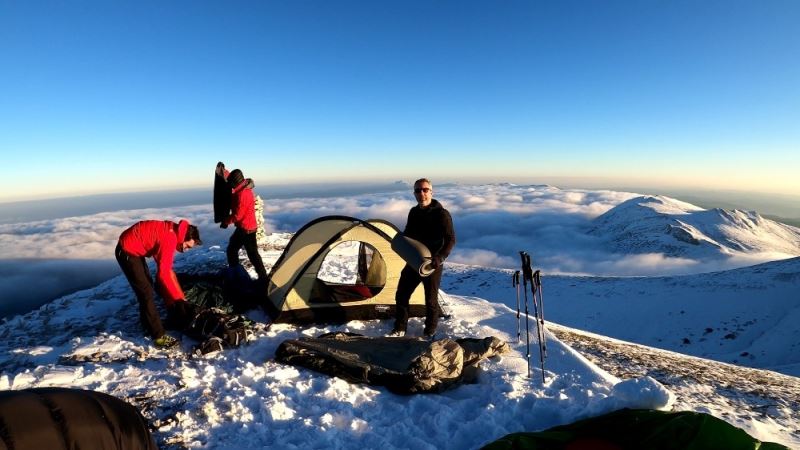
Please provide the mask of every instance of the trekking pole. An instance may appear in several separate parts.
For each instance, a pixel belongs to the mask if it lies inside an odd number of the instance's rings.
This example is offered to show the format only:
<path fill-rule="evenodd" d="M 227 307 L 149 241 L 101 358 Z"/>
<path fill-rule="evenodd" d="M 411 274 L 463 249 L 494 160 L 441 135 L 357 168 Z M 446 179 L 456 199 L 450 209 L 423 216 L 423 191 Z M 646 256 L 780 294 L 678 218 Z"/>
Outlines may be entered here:
<path fill-rule="evenodd" d="M 538 293 L 538 299 L 539 319 L 541 326 L 541 339 L 543 356 L 546 360 L 547 354 L 547 350 L 545 336 L 546 335 L 545 330 L 544 312 L 543 299 L 543 293 L 541 281 L 540 270 L 535 270 L 533 277 L 533 283 L 535 286 L 535 292 Z"/>
<path fill-rule="evenodd" d="M 439 316 L 445 320 L 449 320 L 451 318 L 451 314 L 443 307 L 447 304 L 444 300 L 444 296 L 442 295 L 443 291 L 442 292 L 441 289 L 437 291 L 437 295 L 439 306 Z"/>
<path fill-rule="evenodd" d="M 530 353 L 529 330 L 529 320 L 528 305 L 527 286 L 527 282 L 528 278 L 523 275 L 523 290 L 525 302 L 524 309 L 525 314 L 526 330 L 526 355 L 528 378 L 530 378 Z M 525 265 L 525 260 L 527 255 L 524 251 L 520 251 L 521 261 L 522 259 L 523 272 Z"/>
<path fill-rule="evenodd" d="M 512 285 L 516 290 L 516 303 L 517 335 L 517 343 L 521 343 L 520 320 L 520 271 L 515 271 L 512 277 Z"/>
<path fill-rule="evenodd" d="M 543 333 L 539 321 L 539 310 L 537 305 L 533 275 L 531 264 L 530 255 L 523 252 L 523 285 L 527 281 L 531 281 L 531 293 L 533 298 L 532 300 L 537 330 L 537 336 L 539 341 L 540 355 L 540 362 L 542 373 L 543 384 L 545 383 L 544 360 Z"/>

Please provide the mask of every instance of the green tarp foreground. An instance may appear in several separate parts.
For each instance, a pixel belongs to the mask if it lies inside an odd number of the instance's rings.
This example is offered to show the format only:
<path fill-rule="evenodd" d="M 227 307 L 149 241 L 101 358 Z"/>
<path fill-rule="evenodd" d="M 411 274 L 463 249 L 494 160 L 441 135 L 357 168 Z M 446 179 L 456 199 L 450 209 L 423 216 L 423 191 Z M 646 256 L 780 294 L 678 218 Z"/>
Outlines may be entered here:
<path fill-rule="evenodd" d="M 688 411 L 678 412 L 667 412 L 663 411 L 622 409 L 608 414 L 579 421 L 571 424 L 554 427 L 540 432 L 524 432 L 509 434 L 483 447 L 486 450 L 549 450 L 553 449 L 584 450 L 615 450 L 642 449 L 665 450 L 671 449 L 690 450 L 788 450 L 788 447 L 779 444 L 759 441 L 741 429 L 708 414 Z"/>

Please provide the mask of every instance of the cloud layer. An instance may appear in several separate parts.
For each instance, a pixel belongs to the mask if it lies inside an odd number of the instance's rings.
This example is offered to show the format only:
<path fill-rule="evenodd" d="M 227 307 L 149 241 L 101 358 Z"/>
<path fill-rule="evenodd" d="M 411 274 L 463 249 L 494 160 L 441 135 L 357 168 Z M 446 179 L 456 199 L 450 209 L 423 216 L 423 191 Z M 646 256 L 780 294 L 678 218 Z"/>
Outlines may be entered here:
<path fill-rule="evenodd" d="M 639 194 L 610 191 L 563 190 L 551 186 L 498 184 L 474 186 L 434 186 L 434 195 L 452 214 L 458 242 L 449 261 L 472 265 L 518 268 L 520 249 L 532 254 L 534 267 L 546 273 L 559 273 L 608 276 L 645 276 L 693 273 L 730 268 L 766 261 L 775 255 L 752 255 L 724 260 L 703 261 L 669 257 L 659 254 L 619 254 L 608 251 L 601 239 L 586 233 L 593 219 L 622 202 Z M 77 277 L 68 260 L 105 261 L 106 267 L 114 267 L 113 253 L 119 234 L 138 220 L 187 218 L 198 225 L 206 245 L 225 245 L 233 229 L 222 230 L 214 223 L 211 204 L 169 208 L 126 210 L 75 217 L 0 225 L 0 246 L 5 267 L 15 267 L 13 274 L 8 270 L 0 271 L 0 292 L 4 293 L 0 305 L 24 301 L 26 289 L 19 286 L 38 285 L 37 297 L 69 291 L 70 280 L 91 282 L 84 277 Z M 346 215 L 365 219 L 378 218 L 390 221 L 403 230 L 408 211 L 415 203 L 410 189 L 406 191 L 327 198 L 319 197 L 280 199 L 265 199 L 265 221 L 268 232 L 293 232 L 315 218 L 326 215 Z M 46 272 L 40 264 L 11 264 L 9 260 L 56 260 L 61 262 L 46 267 Z M 96 271 L 94 280 L 101 281 L 116 272 L 107 269 Z M 54 281 L 42 282 L 43 277 Z"/>

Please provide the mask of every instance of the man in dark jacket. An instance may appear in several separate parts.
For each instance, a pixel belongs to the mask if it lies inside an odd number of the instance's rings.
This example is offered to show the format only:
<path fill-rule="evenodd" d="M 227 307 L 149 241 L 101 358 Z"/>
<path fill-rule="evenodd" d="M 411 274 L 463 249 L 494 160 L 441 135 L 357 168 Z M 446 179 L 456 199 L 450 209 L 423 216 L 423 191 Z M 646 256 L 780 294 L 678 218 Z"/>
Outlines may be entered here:
<path fill-rule="evenodd" d="M 410 209 L 404 233 L 406 236 L 422 242 L 429 250 L 432 256 L 432 266 L 436 269 L 429 277 L 421 277 L 418 271 L 408 265 L 402 270 L 396 293 L 396 319 L 391 336 L 403 336 L 406 330 L 409 314 L 409 301 L 413 292 L 421 281 L 425 290 L 426 313 L 424 332 L 425 337 L 432 337 L 437 329 L 440 307 L 438 301 L 438 293 L 443 271 L 443 263 L 450 253 L 455 244 L 455 235 L 450 214 L 433 196 L 432 185 L 428 179 L 422 178 L 414 183 L 414 195 L 418 205 Z"/>
<path fill-rule="evenodd" d="M 255 210 L 255 198 L 252 190 L 254 186 L 252 179 L 245 179 L 241 170 L 235 169 L 227 175 L 227 182 L 232 191 L 231 206 L 231 214 L 223 220 L 220 226 L 226 228 L 233 223 L 236 228 L 230 239 L 226 252 L 229 267 L 235 267 L 239 265 L 239 250 L 243 247 L 258 276 L 259 282 L 266 283 L 267 273 L 262 259 L 258 251 L 256 235 L 258 225 Z"/>
<path fill-rule="evenodd" d="M 177 223 L 170 221 L 147 220 L 136 223 L 121 234 L 115 252 L 116 259 L 134 291 L 139 303 L 140 319 L 143 326 L 154 339 L 157 347 L 165 348 L 177 345 L 177 340 L 166 334 L 154 303 L 154 285 L 145 258 L 153 257 L 157 266 L 156 285 L 166 304 L 170 317 L 177 321 L 184 319 L 188 313 L 188 304 L 185 300 L 183 291 L 172 268 L 175 251 L 181 252 L 202 244 L 197 227 L 184 220 Z"/>

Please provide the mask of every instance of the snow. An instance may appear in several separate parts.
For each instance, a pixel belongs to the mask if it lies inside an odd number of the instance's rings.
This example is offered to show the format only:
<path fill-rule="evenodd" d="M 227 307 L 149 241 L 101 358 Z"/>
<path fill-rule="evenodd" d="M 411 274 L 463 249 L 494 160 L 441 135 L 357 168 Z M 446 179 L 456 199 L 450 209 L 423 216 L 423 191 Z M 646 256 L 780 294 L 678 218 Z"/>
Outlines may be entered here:
<path fill-rule="evenodd" d="M 708 402 L 691 404 L 651 376 L 616 378 L 547 331 L 546 383 L 542 383 L 534 321 L 530 323 L 530 378 L 523 317 L 521 339 L 517 339 L 516 293 L 511 284 L 512 269 L 448 261 L 442 286 L 443 306 L 452 318 L 441 322 L 438 337 L 497 337 L 511 344 L 512 353 L 484 361 L 476 383 L 462 385 L 438 394 L 398 396 L 383 388 L 355 384 L 274 361 L 275 350 L 282 341 L 339 330 L 377 337 L 390 331 L 391 321 L 354 321 L 340 325 L 266 325 L 267 317 L 258 310 L 247 314 L 259 323 L 254 338 L 245 346 L 202 357 L 186 356 L 195 342 L 183 336 L 179 351 L 157 351 L 139 328 L 137 303 L 127 282 L 121 275 L 0 323 L 0 389 L 58 386 L 85 388 L 112 394 L 137 406 L 153 426 L 161 448 L 379 448 L 449 449 L 477 448 L 511 432 L 539 430 L 627 407 L 669 410 L 677 406 L 711 413 L 731 422 L 760 439 L 800 448 L 800 435 L 790 413 L 776 412 L 734 420 L 737 405 L 732 399 L 720 398 L 701 382 L 689 388 Z M 800 259 L 794 258 L 734 270 L 678 276 L 634 277 L 574 276 L 543 271 L 543 289 L 548 325 L 565 329 L 579 329 L 610 341 L 617 339 L 685 354 L 800 376 L 800 295 Z M 516 209 L 530 225 L 532 216 L 554 207 L 554 195 L 574 206 L 559 205 L 590 221 L 637 195 L 581 191 L 564 193 L 551 186 L 490 185 L 480 188 L 441 190 L 454 206 L 450 211 L 468 223 L 489 223 L 479 214 L 493 214 L 494 220 Z M 208 244 L 175 257 L 177 271 L 210 271 L 225 266 L 224 248 L 218 239 L 203 237 Z M 678 217 L 716 243 L 724 241 L 692 218 L 705 212 L 682 202 L 662 199 L 661 214 Z M 291 234 L 274 232 L 260 249 L 268 268 L 276 261 Z M 344 280 L 354 276 L 345 261 L 351 257 L 346 250 L 325 268 L 325 277 Z M 488 251 L 478 252 L 477 237 L 468 238 L 473 247 L 462 252 L 495 263 L 514 259 Z M 358 200 L 366 211 L 405 214 L 405 204 L 391 203 L 384 207 Z M 796 229 L 789 227 L 784 240 L 752 251 L 771 251 L 789 242 Z M 409 322 L 409 335 L 421 336 L 423 323 L 418 317 Z M 126 215 L 103 214 L 105 220 L 122 222 Z M 535 268 L 539 268 L 537 246 L 530 245 Z M 91 243 L 71 231 L 70 241 Z M 764 226 L 766 218 L 739 222 Z M 501 221 L 494 229 L 499 237 L 502 227 L 516 228 Z M 771 231 L 754 233 L 768 242 Z M 510 206 L 498 212 L 493 205 L 505 202 Z M 190 207 L 200 215 L 208 208 Z M 267 220 L 273 206 L 267 199 Z M 657 248 L 644 250 L 664 256 Z M 641 221 L 638 215 L 624 220 Z M 310 202 L 298 199 L 298 207 Z"/>
<path fill-rule="evenodd" d="M 243 347 L 200 358 L 156 351 L 138 328 L 136 303 L 124 277 L 119 276 L 93 289 L 67 296 L 41 309 L 10 320 L 0 325 L 2 377 L 8 389 L 21 389 L 39 386 L 72 386 L 110 393 L 137 405 L 157 428 L 156 435 L 162 445 L 213 448 L 261 448 L 265 446 L 316 448 L 475 448 L 511 432 L 546 428 L 625 407 L 670 408 L 670 393 L 651 378 L 618 381 L 548 334 L 547 383 L 542 385 L 533 348 L 531 362 L 532 378 L 527 377 L 524 343 L 515 343 L 516 315 L 507 306 L 468 296 L 446 295 L 446 308 L 454 317 L 440 325 L 441 337 L 475 337 L 496 336 L 512 343 L 513 353 L 484 362 L 477 384 L 463 385 L 440 394 L 401 397 L 377 387 L 349 384 L 343 380 L 274 362 L 274 351 L 283 340 L 340 330 L 375 336 L 386 334 L 392 325 L 384 321 L 355 321 L 344 325 L 299 327 L 287 324 L 260 327 L 254 340 Z M 213 259 L 224 260 L 224 252 L 216 246 L 181 254 L 179 266 L 190 266 Z M 411 319 L 410 334 L 422 335 L 421 319 Z M 184 337 L 181 350 L 188 350 L 192 342 Z"/>
<path fill-rule="evenodd" d="M 671 277 L 577 277 L 556 275 L 543 277 L 543 291 L 546 301 L 548 319 L 563 325 L 649 346 L 751 367 L 775 370 L 795 376 L 800 375 L 800 330 L 797 323 L 800 308 L 800 257 L 728 271 Z M 510 288 L 511 271 L 451 264 L 449 276 L 443 280 L 442 287 L 445 291 L 473 295 L 516 308 L 515 292 Z"/>

